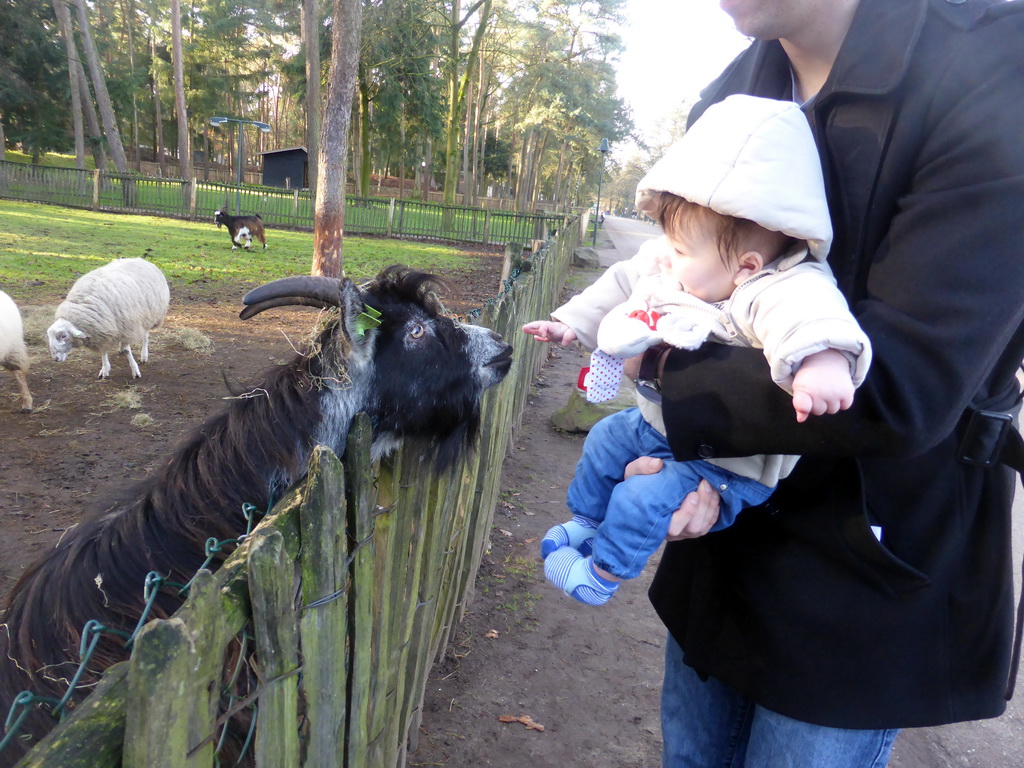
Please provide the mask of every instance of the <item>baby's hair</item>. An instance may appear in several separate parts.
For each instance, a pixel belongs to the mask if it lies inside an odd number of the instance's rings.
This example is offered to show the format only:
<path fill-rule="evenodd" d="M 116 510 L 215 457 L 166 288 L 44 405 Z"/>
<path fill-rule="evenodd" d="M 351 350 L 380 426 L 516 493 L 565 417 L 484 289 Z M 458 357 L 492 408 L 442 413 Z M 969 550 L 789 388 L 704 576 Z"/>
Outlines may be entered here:
<path fill-rule="evenodd" d="M 723 215 L 707 207 L 696 204 L 674 194 L 663 192 L 661 210 L 657 220 L 667 234 L 691 235 L 700 232 L 715 240 L 724 265 L 729 267 L 746 251 L 755 250 L 763 255 L 767 264 L 796 245 L 797 239 L 779 232 L 768 229 L 752 221 L 739 217 Z"/>

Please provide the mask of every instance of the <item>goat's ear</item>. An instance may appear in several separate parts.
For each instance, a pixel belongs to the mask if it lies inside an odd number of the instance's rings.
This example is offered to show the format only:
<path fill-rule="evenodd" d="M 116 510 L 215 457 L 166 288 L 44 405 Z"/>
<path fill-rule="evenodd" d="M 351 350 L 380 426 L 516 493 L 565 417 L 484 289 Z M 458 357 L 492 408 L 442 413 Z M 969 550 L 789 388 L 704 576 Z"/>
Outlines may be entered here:
<path fill-rule="evenodd" d="M 363 294 L 350 279 L 345 278 L 340 283 L 340 302 L 341 316 L 346 336 L 352 344 L 362 344 L 365 340 L 366 326 L 362 319 L 366 307 Z"/>

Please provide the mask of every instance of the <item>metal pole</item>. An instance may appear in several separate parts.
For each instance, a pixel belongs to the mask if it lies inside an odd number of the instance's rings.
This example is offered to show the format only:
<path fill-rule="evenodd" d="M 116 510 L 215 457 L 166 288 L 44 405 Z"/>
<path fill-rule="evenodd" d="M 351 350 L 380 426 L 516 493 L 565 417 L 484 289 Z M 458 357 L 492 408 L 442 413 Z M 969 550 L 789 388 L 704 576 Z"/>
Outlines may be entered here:
<path fill-rule="evenodd" d="M 594 224 L 593 247 L 596 247 L 598 230 L 600 218 L 600 210 L 601 188 L 603 180 L 603 170 L 605 162 L 605 153 L 602 153 L 602 164 L 599 176 L 599 184 L 597 198 L 597 209 Z"/>
<path fill-rule="evenodd" d="M 235 214 L 236 216 L 240 215 L 240 195 L 243 176 L 242 168 L 244 155 L 244 126 L 242 122 L 238 120 L 238 131 L 239 135 L 238 146 L 237 169 L 236 209 Z"/>

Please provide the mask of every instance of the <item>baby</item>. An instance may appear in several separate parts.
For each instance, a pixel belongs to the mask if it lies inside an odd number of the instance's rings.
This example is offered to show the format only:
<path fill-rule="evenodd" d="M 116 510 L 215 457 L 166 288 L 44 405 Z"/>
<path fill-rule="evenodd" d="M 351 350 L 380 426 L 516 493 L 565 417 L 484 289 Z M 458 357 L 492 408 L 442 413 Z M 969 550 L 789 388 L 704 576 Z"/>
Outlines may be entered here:
<path fill-rule="evenodd" d="M 661 223 L 664 235 L 644 245 L 632 259 L 613 265 L 591 286 L 552 313 L 552 321 L 533 321 L 522 329 L 539 341 L 580 342 L 595 350 L 587 389 L 616 389 L 624 359 L 663 345 L 692 349 L 708 340 L 763 349 L 774 381 L 792 394 L 797 421 L 848 408 L 870 365 L 870 343 L 849 310 L 825 262 L 832 232 L 818 157 L 807 120 L 796 104 L 747 96 L 733 96 L 710 108 L 646 175 L 637 188 L 636 207 Z M 541 544 L 547 579 L 579 601 L 597 605 L 610 599 L 621 580 L 636 578 L 667 535 L 670 519 L 684 497 L 705 478 L 720 494 L 720 516 L 712 531 L 731 525 L 742 508 L 764 504 L 778 483 L 791 472 L 798 457 L 772 455 L 676 462 L 668 445 L 656 386 L 640 383 L 637 406 L 601 420 L 589 433 L 567 497 L 572 520 L 549 529 Z M 625 465 L 641 455 L 664 459 L 660 473 L 623 479 Z"/>

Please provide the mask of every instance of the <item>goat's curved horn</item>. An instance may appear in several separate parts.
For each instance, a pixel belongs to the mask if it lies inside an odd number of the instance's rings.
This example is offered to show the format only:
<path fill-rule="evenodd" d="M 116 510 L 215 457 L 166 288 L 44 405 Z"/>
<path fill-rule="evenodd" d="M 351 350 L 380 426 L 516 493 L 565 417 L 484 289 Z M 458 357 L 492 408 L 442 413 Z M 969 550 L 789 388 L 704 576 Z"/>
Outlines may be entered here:
<path fill-rule="evenodd" d="M 248 319 L 272 307 L 295 305 L 310 306 L 320 308 L 339 307 L 341 302 L 340 283 L 337 279 L 320 276 L 297 276 L 276 280 L 253 289 L 243 297 L 243 303 L 247 305 L 240 313 L 241 319 Z"/>

